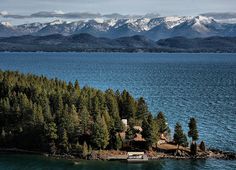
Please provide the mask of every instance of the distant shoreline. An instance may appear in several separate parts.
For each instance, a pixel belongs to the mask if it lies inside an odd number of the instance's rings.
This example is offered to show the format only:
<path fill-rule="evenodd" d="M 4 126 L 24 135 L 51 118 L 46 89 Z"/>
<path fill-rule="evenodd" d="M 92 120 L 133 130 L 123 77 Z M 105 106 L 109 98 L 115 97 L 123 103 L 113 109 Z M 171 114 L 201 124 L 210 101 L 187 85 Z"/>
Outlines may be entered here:
<path fill-rule="evenodd" d="M 0 37 L 0 51 L 2 52 L 6 51 L 11 52 L 42 52 L 40 51 L 49 52 L 122 52 L 135 53 L 139 52 L 160 53 L 236 53 L 236 37 L 222 37 L 216 36 L 204 38 L 197 38 L 175 37 L 154 41 L 143 36 L 137 35 L 127 37 L 123 37 L 112 39 L 101 37 L 96 37 L 89 34 L 83 33 L 67 36 L 59 34 L 54 34 L 43 36 L 34 36 L 30 35 L 7 37 Z"/>
<path fill-rule="evenodd" d="M 131 51 L 133 52 L 127 51 L 0 51 L 0 53 L 142 53 L 161 54 L 172 54 L 176 53 L 181 54 L 236 54 L 236 50 L 235 52 L 228 52 L 224 51 L 220 52 L 200 52 L 192 51 L 194 52 L 182 51 L 177 51 L 169 52 L 165 51 L 159 52 L 143 51 Z"/>

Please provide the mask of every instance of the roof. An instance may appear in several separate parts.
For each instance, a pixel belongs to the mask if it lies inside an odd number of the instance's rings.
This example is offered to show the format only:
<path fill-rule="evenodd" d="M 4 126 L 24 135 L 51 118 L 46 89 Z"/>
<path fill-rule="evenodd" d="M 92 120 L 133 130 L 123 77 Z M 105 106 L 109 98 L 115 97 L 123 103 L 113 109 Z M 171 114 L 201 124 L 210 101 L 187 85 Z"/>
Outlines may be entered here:
<path fill-rule="evenodd" d="M 135 138 L 132 140 L 137 141 L 145 141 L 145 140 L 142 136 L 141 134 L 136 134 Z"/>
<path fill-rule="evenodd" d="M 141 133 L 142 131 L 142 127 L 140 126 L 133 126 L 133 128 L 140 131 Z"/>

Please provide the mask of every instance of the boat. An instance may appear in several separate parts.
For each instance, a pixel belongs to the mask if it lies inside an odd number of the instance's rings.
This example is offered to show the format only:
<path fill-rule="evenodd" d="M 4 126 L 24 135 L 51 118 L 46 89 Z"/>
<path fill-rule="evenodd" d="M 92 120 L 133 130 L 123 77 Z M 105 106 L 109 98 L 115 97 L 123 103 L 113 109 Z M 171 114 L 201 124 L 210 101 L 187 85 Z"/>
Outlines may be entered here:
<path fill-rule="evenodd" d="M 139 162 L 148 161 L 148 157 L 147 156 L 144 152 L 128 152 L 128 156 L 127 161 L 130 162 Z"/>

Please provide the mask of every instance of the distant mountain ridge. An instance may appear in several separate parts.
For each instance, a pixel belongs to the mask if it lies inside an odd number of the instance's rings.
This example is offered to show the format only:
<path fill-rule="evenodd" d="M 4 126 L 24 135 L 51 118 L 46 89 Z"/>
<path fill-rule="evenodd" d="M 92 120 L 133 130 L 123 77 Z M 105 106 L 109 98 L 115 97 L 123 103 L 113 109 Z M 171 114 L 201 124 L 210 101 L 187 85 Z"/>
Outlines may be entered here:
<path fill-rule="evenodd" d="M 60 52 L 76 51 L 83 52 L 89 51 L 94 52 L 137 52 L 141 51 L 146 52 L 232 52 L 236 53 L 236 37 L 219 37 L 197 38 L 193 38 L 177 37 L 155 41 L 149 39 L 144 36 L 138 35 L 133 36 L 129 37 L 122 37 L 114 39 L 111 39 L 103 37 L 95 37 L 89 34 L 84 33 L 82 34 L 77 34 L 66 36 L 59 34 L 55 34 L 44 36 L 35 36 L 29 35 L 9 37 L 4 37 L 0 38 L 0 51 L 16 51 L 33 52 L 37 51 Z"/>
<path fill-rule="evenodd" d="M 196 17 L 160 17 L 150 18 L 146 17 L 142 18 L 114 19 L 103 19 L 83 20 L 71 22 L 66 21 L 56 20 L 52 22 L 46 23 L 33 23 L 14 26 L 7 22 L 0 23 L 0 37 L 5 37 L 26 35 L 43 36 L 53 34 L 72 35 L 74 34 L 87 33 L 97 37 L 116 38 L 138 35 L 144 36 L 154 41 L 179 36 L 184 36 L 190 38 L 218 36 L 228 36 L 232 37 L 236 36 L 236 24 L 228 23 L 222 23 L 217 21 L 211 17 L 203 16 L 198 16 Z"/>

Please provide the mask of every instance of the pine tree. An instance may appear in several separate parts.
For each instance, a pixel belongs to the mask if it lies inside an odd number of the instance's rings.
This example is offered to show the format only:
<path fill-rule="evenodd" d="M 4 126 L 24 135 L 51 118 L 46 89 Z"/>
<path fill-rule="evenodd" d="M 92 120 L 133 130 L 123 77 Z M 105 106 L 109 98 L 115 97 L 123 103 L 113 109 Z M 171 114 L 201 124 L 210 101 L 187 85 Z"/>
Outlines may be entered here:
<path fill-rule="evenodd" d="M 44 122 L 44 118 L 42 110 L 42 107 L 39 105 L 35 105 L 36 109 L 35 118 L 36 124 L 42 125 Z"/>
<path fill-rule="evenodd" d="M 136 134 L 136 130 L 132 127 L 130 128 L 128 128 L 125 133 L 125 137 L 127 140 L 131 140 L 134 139 L 134 138 Z"/>
<path fill-rule="evenodd" d="M 81 111 L 81 115 L 80 126 L 81 132 L 82 134 L 86 134 L 88 129 L 89 123 L 88 124 L 89 120 L 89 113 L 86 107 L 84 106 Z"/>
<path fill-rule="evenodd" d="M 52 121 L 52 116 L 50 108 L 50 104 L 49 106 L 50 103 L 45 91 L 40 95 L 39 99 L 39 103 L 42 108 L 43 115 L 46 121 Z"/>
<path fill-rule="evenodd" d="M 120 149 L 122 148 L 122 140 L 119 134 L 117 133 L 115 136 L 115 149 L 119 150 Z"/>
<path fill-rule="evenodd" d="M 61 129 L 59 132 L 59 145 L 62 153 L 67 153 L 69 150 L 68 138 L 66 129 L 62 128 Z"/>
<path fill-rule="evenodd" d="M 137 119 L 141 119 L 142 120 L 147 118 L 150 113 L 149 113 L 147 104 L 146 103 L 143 97 L 142 97 L 138 99 L 138 103 L 136 117 Z"/>
<path fill-rule="evenodd" d="M 178 123 L 176 123 L 174 135 L 173 139 L 174 137 L 174 142 L 178 145 L 178 149 L 180 144 L 181 145 L 186 146 L 188 142 L 187 143 L 187 138 L 182 129 L 182 126 Z"/>
<path fill-rule="evenodd" d="M 84 141 L 83 145 L 83 149 L 82 154 L 83 154 L 83 158 L 86 158 L 88 154 L 89 150 L 88 152 L 88 147 L 86 142 Z"/>
<path fill-rule="evenodd" d="M 197 124 L 195 118 L 190 118 L 189 125 L 188 123 L 189 129 L 188 136 L 192 138 L 192 141 L 194 141 L 198 140 L 199 137 L 197 128 Z"/>
<path fill-rule="evenodd" d="M 56 153 L 56 149 L 55 140 L 59 139 L 58 138 L 57 133 L 57 128 L 55 123 L 53 122 L 52 122 L 47 125 L 45 125 L 45 135 L 46 135 L 48 139 L 49 149 L 50 153 L 54 154 Z"/>
<path fill-rule="evenodd" d="M 190 152 L 192 156 L 198 155 L 197 154 L 197 145 L 194 141 L 194 143 L 191 143 L 190 148 Z"/>
<path fill-rule="evenodd" d="M 146 140 L 147 146 L 147 148 L 153 147 L 152 146 L 156 141 L 157 137 L 156 139 L 156 134 L 154 130 L 154 128 L 152 116 L 147 117 L 149 118 L 143 120 L 142 125 L 142 133 L 141 131 L 142 137 Z"/>
<path fill-rule="evenodd" d="M 168 125 L 163 112 L 159 112 L 156 119 L 159 129 L 159 132 L 162 133 L 166 132 L 168 129 Z"/>
<path fill-rule="evenodd" d="M 206 149 L 205 142 L 203 141 L 202 140 L 199 146 L 199 148 L 203 151 L 207 150 Z"/>
<path fill-rule="evenodd" d="M 76 80 L 74 84 L 74 87 L 76 90 L 80 90 L 80 88 L 78 80 Z"/>
<path fill-rule="evenodd" d="M 109 142 L 109 134 L 106 123 L 104 117 L 102 117 L 99 113 L 96 117 L 96 120 L 94 124 L 93 131 L 93 142 L 95 146 L 99 149 L 105 149 Z"/>

